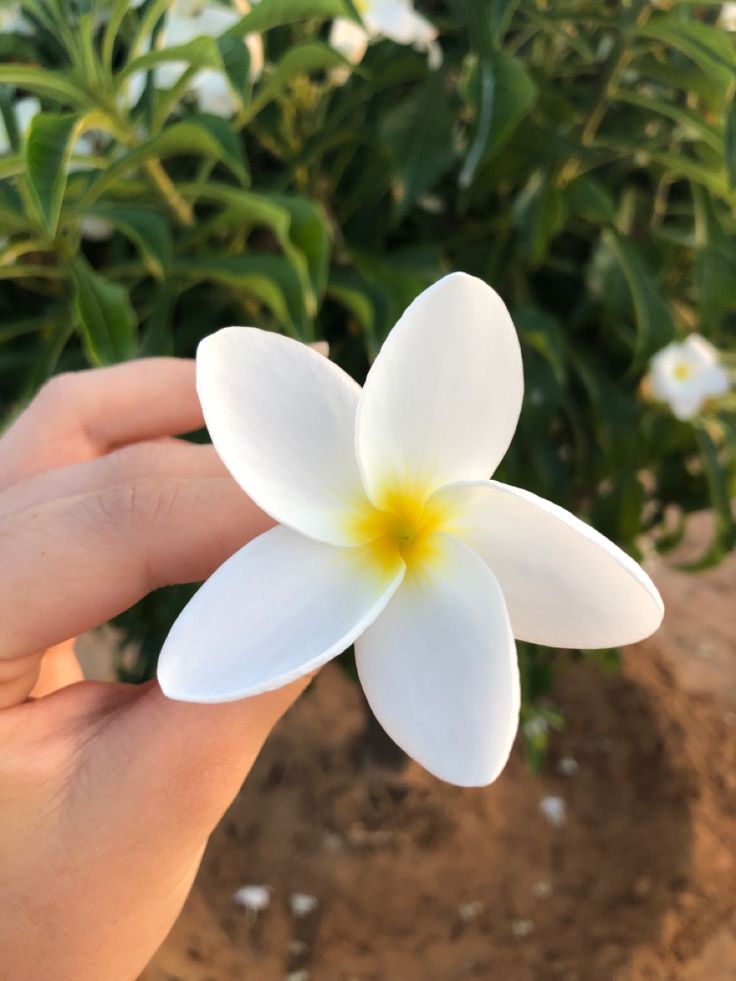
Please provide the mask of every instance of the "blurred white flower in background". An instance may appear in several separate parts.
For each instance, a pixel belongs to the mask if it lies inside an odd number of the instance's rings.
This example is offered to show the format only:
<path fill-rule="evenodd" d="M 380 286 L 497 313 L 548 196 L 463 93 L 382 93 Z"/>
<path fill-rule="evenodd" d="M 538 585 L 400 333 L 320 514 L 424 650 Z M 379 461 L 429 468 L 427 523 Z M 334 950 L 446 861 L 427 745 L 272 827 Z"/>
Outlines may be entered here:
<path fill-rule="evenodd" d="M 356 6 L 363 20 L 363 26 L 347 19 L 337 18 L 333 23 L 330 36 L 330 45 L 353 64 L 358 64 L 364 56 L 368 43 L 375 38 L 385 37 L 398 44 L 410 45 L 419 51 L 427 54 L 429 67 L 434 70 L 442 63 L 442 52 L 437 40 L 438 32 L 433 24 L 414 10 L 410 0 L 357 0 Z"/>
<path fill-rule="evenodd" d="M 722 5 L 718 21 L 718 25 L 727 30 L 732 31 L 736 31 L 736 2 L 729 2 Z"/>
<path fill-rule="evenodd" d="M 684 342 L 672 342 L 652 357 L 650 364 L 649 382 L 652 395 L 657 399 L 668 404 L 677 419 L 690 420 L 699 413 L 709 398 L 724 395 L 730 388 L 729 376 L 725 368 L 720 364 L 718 351 L 701 335 L 693 332 Z"/>
<path fill-rule="evenodd" d="M 160 47 L 165 48 L 186 44 L 200 37 L 219 37 L 236 24 L 250 6 L 244 3 L 228 5 L 200 0 L 176 0 L 171 8 L 159 42 Z M 202 69 L 192 80 L 189 90 L 196 96 L 199 107 L 202 111 L 226 118 L 233 115 L 237 107 L 236 97 L 224 72 L 213 69 Z M 185 61 L 171 61 L 158 66 L 153 73 L 157 88 L 167 89 L 176 84 L 188 67 Z M 257 80 L 262 72 L 264 59 L 263 43 L 259 34 L 249 34 L 244 40 L 250 54 L 250 76 L 253 81 Z M 137 102 L 145 85 L 146 73 L 141 73 L 132 77 L 130 98 L 133 105 Z"/>
<path fill-rule="evenodd" d="M 27 132 L 33 118 L 40 110 L 40 101 L 35 97 L 29 96 L 17 100 L 14 105 L 15 116 L 18 135 L 22 138 Z M 8 133 L 3 119 L 0 114 L 0 154 L 6 154 L 12 150 L 9 133 Z"/>
<path fill-rule="evenodd" d="M 80 232 L 83 238 L 89 241 L 104 241 L 112 237 L 114 232 L 114 228 L 111 222 L 104 218 L 92 216 L 89 216 L 82 219 L 79 224 Z"/>
<path fill-rule="evenodd" d="M 11 4 L 9 5 L 0 7 L 0 33 L 10 33 L 30 35 L 33 31 L 33 25 L 24 17 L 19 4 Z"/>

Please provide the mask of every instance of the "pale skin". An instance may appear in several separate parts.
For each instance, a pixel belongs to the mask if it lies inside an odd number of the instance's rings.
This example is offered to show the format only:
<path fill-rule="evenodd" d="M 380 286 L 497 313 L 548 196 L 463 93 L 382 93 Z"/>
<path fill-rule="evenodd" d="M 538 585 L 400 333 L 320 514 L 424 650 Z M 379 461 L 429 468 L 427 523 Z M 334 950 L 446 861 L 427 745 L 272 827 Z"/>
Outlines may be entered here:
<path fill-rule="evenodd" d="M 230 479 L 210 446 L 196 446 L 174 438 L 204 424 L 195 391 L 193 361 L 153 359 L 53 379 L 0 440 L 0 946 L 4 976 L 20 981 L 66 978 L 76 981 L 134 981 L 174 923 L 193 882 L 208 837 L 236 794 L 272 727 L 304 688 L 306 678 L 276 692 L 225 705 L 193 705 L 167 700 L 155 682 L 140 686 L 84 681 L 73 648 L 75 636 L 108 620 L 158 586 L 203 580 L 237 549 L 273 524 Z"/>

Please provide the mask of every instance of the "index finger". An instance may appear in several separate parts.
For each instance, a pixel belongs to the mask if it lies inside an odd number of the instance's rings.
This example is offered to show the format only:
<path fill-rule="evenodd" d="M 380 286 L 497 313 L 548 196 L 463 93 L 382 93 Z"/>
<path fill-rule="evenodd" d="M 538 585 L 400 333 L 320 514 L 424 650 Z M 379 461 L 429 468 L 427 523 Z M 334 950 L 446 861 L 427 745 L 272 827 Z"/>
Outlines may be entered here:
<path fill-rule="evenodd" d="M 19 480 L 50 469 L 95 458 L 121 445 L 191 432 L 202 427 L 204 422 L 195 387 L 195 364 L 193 360 L 161 357 L 137 360 L 109 367 L 58 375 L 51 379 L 0 440 L 0 487 L 12 484 Z"/>

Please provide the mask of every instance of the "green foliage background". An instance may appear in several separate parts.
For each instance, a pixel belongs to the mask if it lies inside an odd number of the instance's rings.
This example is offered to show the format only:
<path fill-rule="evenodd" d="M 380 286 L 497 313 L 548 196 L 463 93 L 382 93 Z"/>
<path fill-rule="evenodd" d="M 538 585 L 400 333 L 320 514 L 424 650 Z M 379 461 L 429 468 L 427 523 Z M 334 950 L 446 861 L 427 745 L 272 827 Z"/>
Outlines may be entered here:
<path fill-rule="evenodd" d="M 732 401 L 688 424 L 643 397 L 642 382 L 650 355 L 677 336 L 696 328 L 724 351 L 733 351 L 736 302 L 736 110 L 733 103 L 736 56 L 734 37 L 716 24 L 720 4 L 520 0 L 446 0 L 417 5 L 439 28 L 444 63 L 432 72 L 424 55 L 386 40 L 375 42 L 346 80 L 347 65 L 327 43 L 330 18 L 357 16 L 349 0 L 264 0 L 220 39 L 202 38 L 174 52 L 192 68 L 170 93 L 149 85 L 132 110 L 121 97 L 127 76 L 172 57 L 167 49 L 145 53 L 171 3 L 149 0 L 136 10 L 112 1 L 101 23 L 98 4 L 39 0 L 22 5 L 35 30 L 29 36 L 4 33 L 0 42 L 0 107 L 13 143 L 0 164 L 0 410 L 8 421 L 52 373 L 151 354 L 192 356 L 199 338 L 228 323 L 256 324 L 306 340 L 326 336 L 335 359 L 360 381 L 397 316 L 419 291 L 452 268 L 479 275 L 502 293 L 520 332 L 525 357 L 526 399 L 517 438 L 499 474 L 578 513 L 637 556 L 644 540 L 663 550 L 678 541 L 688 512 L 712 505 L 718 516 L 716 535 L 701 565 L 717 561 L 736 541 L 732 510 L 736 416 Z M 181 94 L 201 66 L 226 72 L 240 105 L 232 122 L 202 113 Z M 183 591 L 147 599 L 125 622 L 146 640 L 139 673 L 149 668 Z M 549 687 L 549 654 L 527 647 L 522 652 L 528 706 Z M 267 65 L 258 83 L 250 84 L 245 34 L 263 35 Z M 44 107 L 25 137 L 14 124 L 17 99 L 30 94 L 39 96 Z M 79 222 L 88 217 L 106 218 L 116 231 L 107 242 L 84 241 Z M 86 156 L 73 149 L 81 131 L 106 134 Z"/>

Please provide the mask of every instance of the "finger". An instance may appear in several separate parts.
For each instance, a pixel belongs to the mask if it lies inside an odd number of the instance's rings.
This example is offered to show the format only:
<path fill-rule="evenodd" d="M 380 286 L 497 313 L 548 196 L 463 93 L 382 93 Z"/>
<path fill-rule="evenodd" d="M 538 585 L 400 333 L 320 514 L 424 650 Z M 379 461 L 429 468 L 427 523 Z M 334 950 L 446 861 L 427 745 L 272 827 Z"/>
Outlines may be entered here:
<path fill-rule="evenodd" d="M 211 445 L 198 445 L 175 439 L 168 438 L 155 441 L 135 443 L 95 459 L 39 474 L 16 483 L 0 493 L 0 515 L 4 516 L 51 501 L 96 491 L 145 476 L 177 476 L 202 477 L 227 476 L 227 471 Z"/>
<path fill-rule="evenodd" d="M 196 393 L 194 361 L 174 358 L 153 358 L 129 362 L 111 367 L 58 375 L 48 382 L 0 441 L 0 481 L 6 486 L 39 472 L 96 457 L 120 445 L 190 432 L 203 427 L 203 418 Z"/>
<path fill-rule="evenodd" d="M 194 360 L 150 357 L 110 367 L 58 375 L 51 379 L 0 440 L 0 487 L 6 487 L 34 474 L 94 458 L 122 445 L 192 432 L 202 427 L 204 422 L 195 386 L 195 364 Z M 313 347 L 326 356 L 329 350 L 326 342 L 316 342 Z"/>
<path fill-rule="evenodd" d="M 32 654 L 23 657 L 0 660 L 0 710 L 21 703 L 27 698 L 37 681 L 39 676 L 41 659 L 38 655 Z"/>
<path fill-rule="evenodd" d="M 178 830 L 206 837 L 214 828 L 237 793 L 272 728 L 311 681 L 311 676 L 299 679 L 278 690 L 235 702 L 213 705 L 193 704 L 167 699 L 156 682 L 146 686 L 121 720 L 118 734 L 124 731 L 126 747 L 132 759 L 143 760 L 142 769 L 133 775 L 126 796 L 138 801 L 139 808 L 151 805 L 150 787 L 159 786 L 162 792 L 150 820 L 162 823 L 162 831 Z"/>
<path fill-rule="evenodd" d="M 144 477 L 95 492 L 44 504 L 0 521 L 0 658 L 17 658 L 42 650 L 93 627 L 120 613 L 153 589 L 170 584 L 195 582 L 206 578 L 233 552 L 274 523 L 243 494 L 230 478 L 170 478 Z"/>

